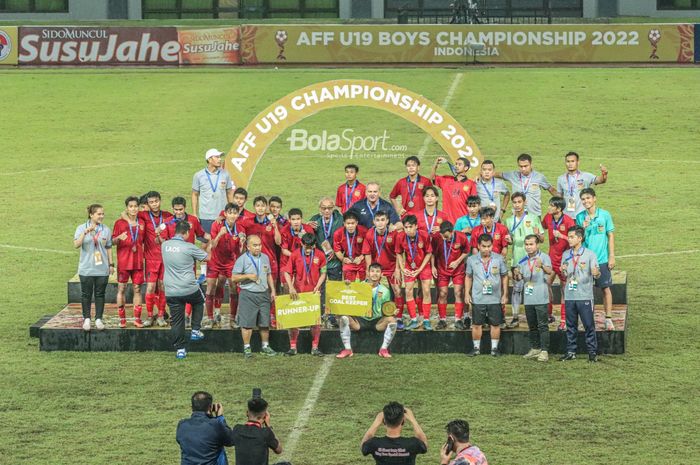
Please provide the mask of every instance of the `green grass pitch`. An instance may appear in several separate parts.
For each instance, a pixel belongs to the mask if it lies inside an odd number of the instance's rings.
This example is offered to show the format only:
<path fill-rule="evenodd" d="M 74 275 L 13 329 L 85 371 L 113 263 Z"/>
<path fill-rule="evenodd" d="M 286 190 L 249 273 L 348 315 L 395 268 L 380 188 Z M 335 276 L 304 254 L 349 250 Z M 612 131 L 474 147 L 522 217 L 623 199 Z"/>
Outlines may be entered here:
<path fill-rule="evenodd" d="M 693 464 L 700 456 L 697 438 L 700 359 L 697 270 L 700 214 L 694 189 L 700 181 L 698 110 L 699 70 L 694 68 L 591 68 L 351 69 L 155 70 L 1 70 L 3 120 L 0 135 L 0 196 L 4 201 L 0 234 L 0 464 L 173 464 L 180 459 L 174 436 L 178 419 L 187 416 L 191 392 L 205 388 L 224 404 L 229 424 L 242 419 L 251 387 L 260 386 L 271 403 L 272 423 L 283 442 L 287 439 L 322 361 L 308 357 L 244 360 L 240 354 L 192 354 L 184 364 L 170 353 L 41 353 L 27 326 L 65 305 L 66 283 L 78 266 L 70 239 L 89 202 L 103 202 L 111 224 L 127 195 L 158 189 L 167 202 L 178 193 L 189 198 L 192 174 L 203 166 L 203 152 L 212 146 L 227 150 L 241 129 L 268 104 L 296 89 L 315 82 L 341 78 L 367 78 L 398 84 L 442 104 L 457 73 L 464 73 L 447 109 L 472 135 L 483 152 L 501 168 L 514 168 L 517 153 L 532 152 L 536 167 L 552 181 L 564 171 L 563 154 L 574 149 L 582 155 L 582 169 L 596 172 L 601 162 L 610 169 L 609 183 L 599 189 L 599 205 L 611 211 L 616 225 L 618 268 L 628 271 L 630 312 L 627 354 L 605 357 L 594 367 L 583 362 L 540 365 L 514 356 L 469 360 L 460 355 L 397 356 L 387 361 L 370 354 L 334 362 L 290 461 L 298 465 L 372 463 L 359 455 L 359 439 L 385 401 L 396 399 L 413 408 L 429 439 L 429 453 L 417 463 L 437 463 L 446 421 L 462 416 L 471 422 L 473 440 L 494 464 L 609 464 L 614 463 Z M 286 131 L 259 164 L 250 189 L 253 194 L 282 194 L 286 209 L 299 205 L 307 215 L 314 213 L 319 196 L 334 193 L 347 159 L 290 151 Z M 386 194 L 403 170 L 403 156 L 419 152 L 426 135 L 408 123 L 380 110 L 348 108 L 324 111 L 295 126 L 313 132 L 351 128 L 358 134 L 379 135 L 386 129 L 392 144 L 407 146 L 401 156 L 359 159 L 361 180 L 379 179 Z M 441 152 L 432 141 L 424 158 L 427 163 Z M 688 250 L 696 251 L 655 257 L 647 254 Z M 66 251 L 61 253 L 28 250 L 21 247 Z"/>

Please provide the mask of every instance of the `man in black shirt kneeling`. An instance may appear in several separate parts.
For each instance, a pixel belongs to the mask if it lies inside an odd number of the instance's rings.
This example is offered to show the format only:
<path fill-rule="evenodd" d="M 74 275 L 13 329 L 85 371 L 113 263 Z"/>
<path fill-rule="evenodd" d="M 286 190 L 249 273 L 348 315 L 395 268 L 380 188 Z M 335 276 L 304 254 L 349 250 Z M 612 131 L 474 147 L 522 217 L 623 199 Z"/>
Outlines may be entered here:
<path fill-rule="evenodd" d="M 363 437 L 361 446 L 362 454 L 366 456 L 372 454 L 377 465 L 415 465 L 417 454 L 425 454 L 427 450 L 427 439 L 422 429 L 416 420 L 411 410 L 396 402 L 390 402 L 377 415 L 373 423 Z M 414 438 L 401 437 L 404 420 L 408 420 L 411 424 L 414 432 Z M 377 430 L 384 423 L 387 432 L 385 437 L 374 437 Z"/>
<path fill-rule="evenodd" d="M 269 455 L 268 449 L 272 449 L 277 454 L 282 454 L 282 447 L 270 426 L 270 415 L 268 411 L 268 403 L 263 399 L 259 397 L 255 397 L 248 401 L 248 407 L 247 414 L 248 420 L 245 424 L 233 426 L 233 440 L 235 448 L 236 465 L 268 465 Z"/>

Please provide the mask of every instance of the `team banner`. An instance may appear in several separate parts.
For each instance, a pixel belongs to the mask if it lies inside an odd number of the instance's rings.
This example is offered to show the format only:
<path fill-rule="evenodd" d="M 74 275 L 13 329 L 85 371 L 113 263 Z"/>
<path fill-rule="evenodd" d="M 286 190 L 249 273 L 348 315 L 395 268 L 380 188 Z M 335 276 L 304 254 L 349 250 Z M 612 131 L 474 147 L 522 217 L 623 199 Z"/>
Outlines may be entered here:
<path fill-rule="evenodd" d="M 361 317 L 370 317 L 372 314 L 372 289 L 370 284 L 365 282 L 354 282 L 347 284 L 343 281 L 326 281 L 326 306 L 327 312 L 336 315 L 343 315 Z"/>
<path fill-rule="evenodd" d="M 466 63 L 475 59 L 480 62 L 507 63 L 540 62 L 545 63 L 644 62 L 648 63 L 663 62 L 692 63 L 694 56 L 694 26 L 689 24 L 582 24 L 578 25 L 246 25 L 241 27 L 241 55 L 244 64 L 268 63 Z"/>
<path fill-rule="evenodd" d="M 321 320 L 321 314 L 320 295 L 312 292 L 298 293 L 298 300 L 292 300 L 289 295 L 278 295 L 275 300 L 277 329 L 286 329 L 306 327 L 320 324 Z"/>
<path fill-rule="evenodd" d="M 156 65 L 178 65 L 180 47 L 176 28 L 170 27 L 144 28 L 140 27 L 47 26 L 45 27 L 20 27 L 19 63 L 23 65 Z"/>
<path fill-rule="evenodd" d="M 237 27 L 228 27 L 224 28 L 198 29 L 186 29 L 178 28 L 177 34 L 180 46 L 180 64 L 187 65 L 212 64 L 240 64 L 240 51 L 239 35 L 240 29 Z"/>
<path fill-rule="evenodd" d="M 439 106 L 424 97 L 409 90 L 385 82 L 362 80 L 344 79 L 317 83 L 297 90 L 276 101 L 261 112 L 241 131 L 228 153 L 226 166 L 236 187 L 247 187 L 258 163 L 271 143 L 285 130 L 305 118 L 325 109 L 347 106 L 363 106 L 384 110 L 398 116 L 418 126 L 433 138 L 453 161 L 460 157 L 469 158 L 472 169 L 480 165 L 482 158 L 481 153 L 470 135 L 452 116 Z"/>
<path fill-rule="evenodd" d="M 18 61 L 17 59 L 18 55 L 18 27 L 0 26 L 0 66 L 7 65 L 17 65 Z"/>

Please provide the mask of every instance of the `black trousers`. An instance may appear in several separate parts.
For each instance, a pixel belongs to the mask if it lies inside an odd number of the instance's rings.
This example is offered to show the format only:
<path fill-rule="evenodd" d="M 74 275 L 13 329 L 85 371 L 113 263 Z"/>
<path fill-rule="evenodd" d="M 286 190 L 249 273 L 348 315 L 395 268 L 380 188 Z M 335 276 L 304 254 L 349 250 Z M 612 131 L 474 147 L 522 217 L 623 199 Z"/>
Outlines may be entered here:
<path fill-rule="evenodd" d="M 170 309 L 171 322 L 171 328 L 170 332 L 174 348 L 177 350 L 185 348 L 186 339 L 185 336 L 185 304 L 190 304 L 192 307 L 192 330 L 200 330 L 203 313 L 204 297 L 200 288 L 192 294 L 184 296 L 166 296 L 167 304 Z"/>
<path fill-rule="evenodd" d="M 525 305 L 525 310 L 529 331 L 529 335 L 530 347 L 533 349 L 539 349 L 545 351 L 549 351 L 550 339 L 548 324 L 548 304 L 543 304 L 541 305 Z"/>
<path fill-rule="evenodd" d="M 79 275 L 81 286 L 81 298 L 82 314 L 84 319 L 90 318 L 91 314 L 91 308 L 93 293 L 94 292 L 96 312 L 95 315 L 95 319 L 102 319 L 104 311 L 105 297 L 106 286 L 107 286 L 109 276 L 87 276 Z"/>

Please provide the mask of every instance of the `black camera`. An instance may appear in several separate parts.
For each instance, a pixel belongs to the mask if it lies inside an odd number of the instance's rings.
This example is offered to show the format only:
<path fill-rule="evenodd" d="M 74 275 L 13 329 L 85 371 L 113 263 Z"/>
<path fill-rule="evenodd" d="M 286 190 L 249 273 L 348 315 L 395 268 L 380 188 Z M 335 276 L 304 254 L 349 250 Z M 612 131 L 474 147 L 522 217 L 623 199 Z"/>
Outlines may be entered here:
<path fill-rule="evenodd" d="M 253 388 L 252 393 L 252 399 L 261 399 L 262 397 L 262 392 L 260 388 Z"/>

